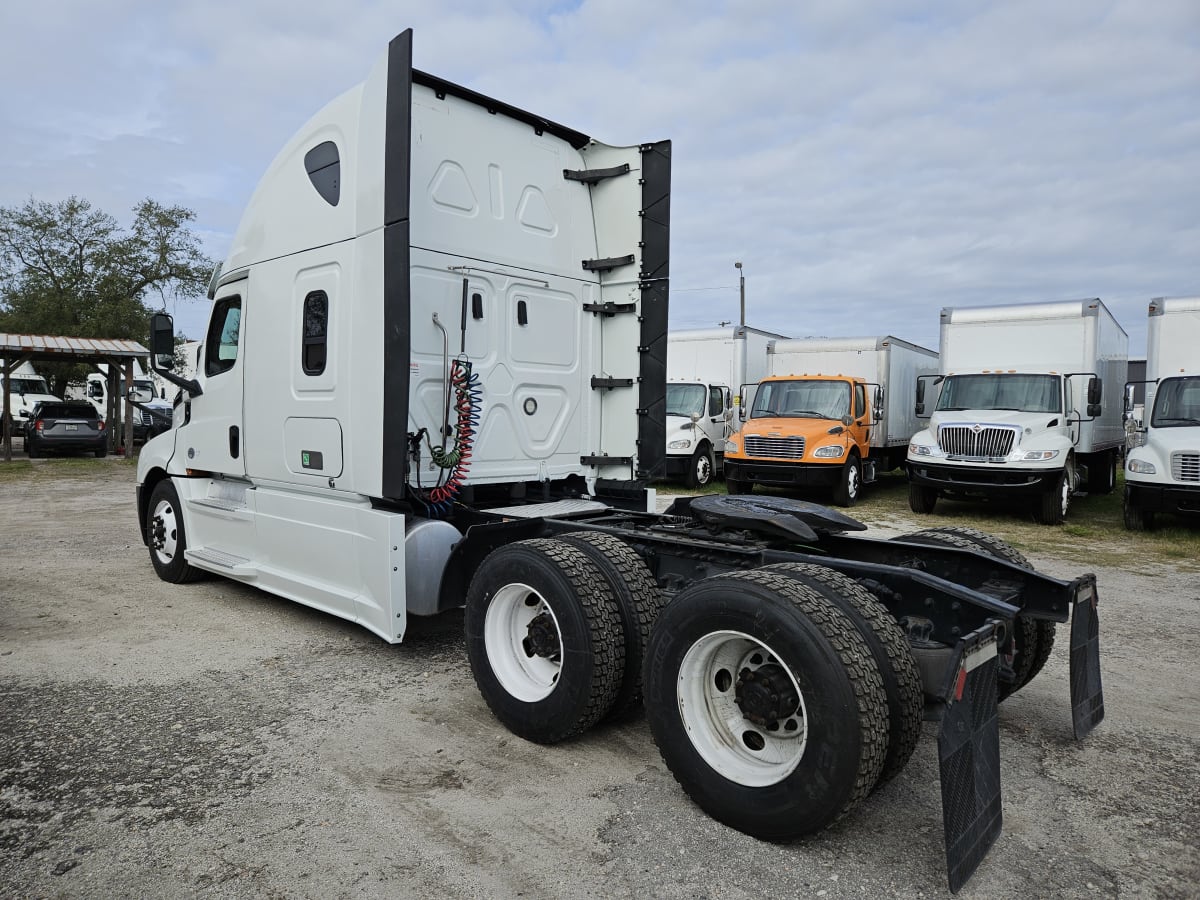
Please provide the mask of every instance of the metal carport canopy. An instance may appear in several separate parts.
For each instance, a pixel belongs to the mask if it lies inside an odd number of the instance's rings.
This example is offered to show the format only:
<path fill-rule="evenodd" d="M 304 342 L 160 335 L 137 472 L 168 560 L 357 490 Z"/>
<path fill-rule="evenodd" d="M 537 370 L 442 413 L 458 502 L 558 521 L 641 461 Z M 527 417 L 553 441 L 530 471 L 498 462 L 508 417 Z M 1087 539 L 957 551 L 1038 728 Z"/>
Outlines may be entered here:
<path fill-rule="evenodd" d="M 7 401 L 11 374 L 20 363 L 38 361 L 98 363 L 114 363 L 122 371 L 128 385 L 132 385 L 133 374 L 132 363 L 135 358 L 148 356 L 148 350 L 138 342 L 131 340 L 0 333 L 0 358 L 3 362 L 0 390 L 5 400 L 0 413 L 5 462 L 12 459 L 12 428 Z M 124 443 L 128 453 L 133 449 L 133 405 L 126 396 L 124 413 L 125 435 Z M 114 373 L 111 368 L 109 376 L 115 385 Z"/>

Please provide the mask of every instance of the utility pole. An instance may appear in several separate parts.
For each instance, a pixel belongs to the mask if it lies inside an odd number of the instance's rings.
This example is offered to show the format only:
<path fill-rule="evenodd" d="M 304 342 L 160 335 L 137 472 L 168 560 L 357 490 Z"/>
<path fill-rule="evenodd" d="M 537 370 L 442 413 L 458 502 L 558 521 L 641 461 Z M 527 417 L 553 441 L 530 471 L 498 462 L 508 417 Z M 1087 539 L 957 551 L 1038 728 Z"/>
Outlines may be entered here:
<path fill-rule="evenodd" d="M 741 261 L 736 261 L 734 264 L 739 273 L 740 312 L 740 325 L 744 328 L 746 323 L 745 310 L 745 279 L 743 269 L 743 265 Z"/>

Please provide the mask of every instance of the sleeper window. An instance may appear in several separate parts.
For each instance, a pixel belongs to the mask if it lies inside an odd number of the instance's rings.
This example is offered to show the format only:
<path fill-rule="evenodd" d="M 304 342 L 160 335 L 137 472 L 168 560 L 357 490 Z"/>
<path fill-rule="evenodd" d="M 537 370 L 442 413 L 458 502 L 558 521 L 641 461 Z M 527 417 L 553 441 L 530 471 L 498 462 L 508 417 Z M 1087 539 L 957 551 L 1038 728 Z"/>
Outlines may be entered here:
<path fill-rule="evenodd" d="M 303 333 L 301 353 L 302 367 L 305 374 L 311 376 L 321 375 L 325 370 L 327 357 L 328 316 L 328 297 L 324 291 L 314 291 L 306 295 L 303 306 Z"/>

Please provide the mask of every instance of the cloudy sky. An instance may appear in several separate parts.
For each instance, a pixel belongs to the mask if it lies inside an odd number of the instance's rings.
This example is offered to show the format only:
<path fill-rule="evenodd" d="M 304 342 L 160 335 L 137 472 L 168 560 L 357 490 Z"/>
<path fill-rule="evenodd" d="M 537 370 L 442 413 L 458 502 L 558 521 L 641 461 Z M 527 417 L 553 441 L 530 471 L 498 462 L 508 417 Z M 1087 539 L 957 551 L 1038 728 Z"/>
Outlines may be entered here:
<path fill-rule="evenodd" d="M 416 66 L 617 145 L 666 138 L 673 140 L 671 328 L 709 327 L 738 317 L 737 260 L 745 265 L 748 324 L 796 336 L 890 333 L 935 348 L 941 307 L 1101 296 L 1130 334 L 1131 357 L 1144 356 L 1146 303 L 1151 297 L 1200 293 L 1200 4 L 1193 0 L 1012 0 L 1006 2 L 607 0 L 464 0 L 314 3 L 310 0 L 87 0 L 43 0 L 0 4 L 0 167 L 0 206 L 79 195 L 128 222 L 131 205 L 145 196 L 191 207 L 210 255 L 222 258 L 256 181 L 282 144 L 324 103 L 361 80 L 393 35 L 413 26 Z M 175 310 L 182 331 L 200 334 L 206 305 L 198 301 Z"/>

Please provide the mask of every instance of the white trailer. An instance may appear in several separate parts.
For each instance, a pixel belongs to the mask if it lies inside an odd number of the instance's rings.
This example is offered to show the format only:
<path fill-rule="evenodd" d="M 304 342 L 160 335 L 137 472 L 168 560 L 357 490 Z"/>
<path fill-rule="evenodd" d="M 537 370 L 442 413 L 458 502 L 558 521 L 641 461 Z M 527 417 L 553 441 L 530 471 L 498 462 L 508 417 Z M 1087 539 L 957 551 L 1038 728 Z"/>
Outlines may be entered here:
<path fill-rule="evenodd" d="M 931 513 L 939 496 L 956 498 L 1024 496 L 1031 502 L 1035 518 L 1045 524 L 1062 523 L 1075 490 L 1110 492 L 1115 488 L 1117 462 L 1124 439 L 1119 386 L 1127 380 L 1128 336 L 1099 298 L 1089 300 L 943 309 L 941 315 L 939 395 L 928 428 L 913 436 L 908 453 L 911 509 L 918 513 Z"/>
<path fill-rule="evenodd" d="M 1144 414 L 1139 427 L 1135 419 L 1129 422 L 1129 442 L 1125 467 L 1124 518 L 1126 527 L 1132 530 L 1154 528 L 1157 513 L 1200 514 L 1200 297 L 1156 298 L 1149 306 Z M 1134 384 L 1128 385 L 1126 397 L 1126 414 L 1134 412 Z"/>
<path fill-rule="evenodd" d="M 702 329 L 674 331 L 668 334 L 666 409 L 666 448 L 665 473 L 668 478 L 682 478 L 688 487 L 705 486 L 722 467 L 725 441 L 737 427 L 735 409 L 745 387 L 757 384 L 767 373 L 767 352 L 771 343 L 786 336 L 745 326 L 737 326 L 732 329 Z"/>
<path fill-rule="evenodd" d="M 532 742 L 558 742 L 641 703 L 666 764 L 702 808 L 742 831 L 780 840 L 818 831 L 903 768 L 917 746 L 922 720 L 941 720 L 946 847 L 952 889 L 968 878 L 1001 827 L 996 700 L 1026 685 L 1037 669 L 1012 663 L 1047 656 L 1057 624 L 1074 615 L 1072 705 L 1077 735 L 1102 719 L 1094 575 L 1067 582 L 1015 567 L 1003 558 L 1003 545 L 975 532 L 951 548 L 940 534 L 904 542 L 846 534 L 866 527 L 824 507 L 778 498 L 707 496 L 677 500 L 663 516 L 648 512 L 664 457 L 671 147 L 667 141 L 618 148 L 412 67 L 412 32 L 395 37 L 364 83 L 331 102 L 290 140 L 259 184 L 209 292 L 212 306 L 195 379 L 168 372 L 176 351 L 170 315 L 151 316 L 152 364 L 182 390 L 174 428 L 147 443 L 137 462 L 137 512 L 152 564 L 162 579 L 176 584 L 213 572 L 354 621 L 391 643 L 403 639 L 408 617 L 464 607 L 466 653 L 481 695 L 503 725 Z M 899 622 L 920 618 L 911 638 Z"/>
<path fill-rule="evenodd" d="M 889 471 L 903 465 L 910 437 L 924 427 L 915 410 L 915 395 L 919 379 L 937 374 L 939 365 L 937 352 L 889 335 L 842 338 L 818 338 L 775 342 L 768 352 L 770 375 L 776 377 L 795 375 L 839 375 L 860 379 L 874 390 L 874 416 L 868 436 L 869 460 L 878 471 Z"/>

